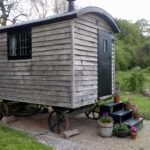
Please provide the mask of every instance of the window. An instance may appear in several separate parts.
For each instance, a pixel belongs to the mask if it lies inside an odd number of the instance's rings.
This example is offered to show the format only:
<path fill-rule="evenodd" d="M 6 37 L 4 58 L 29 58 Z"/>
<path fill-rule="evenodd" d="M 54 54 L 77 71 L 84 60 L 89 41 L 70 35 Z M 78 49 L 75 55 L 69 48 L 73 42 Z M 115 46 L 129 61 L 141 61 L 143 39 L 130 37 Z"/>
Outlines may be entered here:
<path fill-rule="evenodd" d="M 107 50 L 107 40 L 103 40 L 103 51 L 106 52 Z"/>
<path fill-rule="evenodd" d="M 8 59 L 27 59 L 31 58 L 31 51 L 32 53 L 31 46 L 31 30 L 29 29 L 27 30 L 17 30 L 12 32 L 8 32 Z"/>

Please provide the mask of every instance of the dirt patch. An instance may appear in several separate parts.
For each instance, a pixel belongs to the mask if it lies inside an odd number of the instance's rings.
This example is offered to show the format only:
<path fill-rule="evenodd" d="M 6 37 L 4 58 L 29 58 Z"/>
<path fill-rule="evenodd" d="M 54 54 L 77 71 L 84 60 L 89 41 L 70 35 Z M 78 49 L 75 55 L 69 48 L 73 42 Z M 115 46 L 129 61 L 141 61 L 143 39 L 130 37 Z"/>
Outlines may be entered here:
<path fill-rule="evenodd" d="M 10 124 L 11 127 L 14 127 L 19 129 L 24 130 L 34 135 L 34 136 L 39 142 L 52 146 L 57 150 L 109 150 L 150 150 L 150 121 L 148 121 L 144 120 L 144 127 L 138 134 L 138 136 L 136 140 L 131 140 L 130 137 L 124 138 L 118 138 L 114 136 L 110 138 L 103 138 L 99 136 L 97 122 L 86 118 L 85 115 L 80 115 L 70 119 L 70 128 L 73 129 L 77 129 L 79 130 L 81 134 L 71 138 L 67 140 L 60 138 L 59 135 L 53 133 L 49 131 L 47 120 L 48 116 L 48 114 L 37 114 L 37 115 L 29 117 L 19 117 L 17 121 Z"/>

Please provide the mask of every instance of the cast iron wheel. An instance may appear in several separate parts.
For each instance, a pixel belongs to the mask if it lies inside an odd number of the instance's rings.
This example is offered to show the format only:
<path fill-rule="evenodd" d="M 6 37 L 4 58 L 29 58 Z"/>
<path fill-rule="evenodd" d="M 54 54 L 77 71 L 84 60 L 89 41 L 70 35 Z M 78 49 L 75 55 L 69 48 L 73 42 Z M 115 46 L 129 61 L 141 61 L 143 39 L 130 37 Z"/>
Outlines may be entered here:
<path fill-rule="evenodd" d="M 69 127 L 69 121 L 67 117 L 63 112 L 57 111 L 55 111 L 55 110 L 51 112 L 48 117 L 48 124 L 51 131 L 55 133 L 59 133 L 58 134 L 68 129 Z"/>
<path fill-rule="evenodd" d="M 89 119 L 97 120 L 100 119 L 101 116 L 98 110 L 96 110 L 100 107 L 99 106 L 97 103 L 91 110 L 91 111 L 85 113 L 86 117 Z"/>

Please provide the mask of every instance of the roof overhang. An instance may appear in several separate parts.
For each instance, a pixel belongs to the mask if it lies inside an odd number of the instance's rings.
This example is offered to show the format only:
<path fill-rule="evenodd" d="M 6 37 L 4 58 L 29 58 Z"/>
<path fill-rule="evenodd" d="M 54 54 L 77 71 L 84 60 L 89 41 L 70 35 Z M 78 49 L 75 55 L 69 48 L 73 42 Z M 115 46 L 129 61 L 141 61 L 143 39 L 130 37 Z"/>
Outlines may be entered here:
<path fill-rule="evenodd" d="M 115 33 L 119 33 L 120 31 L 120 30 L 113 17 L 107 12 L 101 8 L 95 7 L 88 7 L 84 8 L 76 10 L 62 14 L 60 14 L 52 16 L 39 19 L 29 21 L 17 24 L 5 26 L 6 27 L 0 27 L 0 32 L 6 32 L 10 30 L 19 29 L 17 28 L 32 27 L 42 25 L 53 23 L 55 23 L 63 21 L 69 20 L 80 17 L 81 16 L 89 13 L 93 13 L 99 16 L 105 20 L 111 27 Z"/>

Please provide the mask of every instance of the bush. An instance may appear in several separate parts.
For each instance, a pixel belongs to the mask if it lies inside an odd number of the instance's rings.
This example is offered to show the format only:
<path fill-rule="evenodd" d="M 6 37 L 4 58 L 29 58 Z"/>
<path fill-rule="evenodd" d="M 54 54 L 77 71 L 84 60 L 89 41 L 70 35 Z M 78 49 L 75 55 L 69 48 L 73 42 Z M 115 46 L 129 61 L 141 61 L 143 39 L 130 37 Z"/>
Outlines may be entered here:
<path fill-rule="evenodd" d="M 132 92 L 141 92 L 142 91 L 144 87 L 144 83 L 146 79 L 145 78 L 144 74 L 140 67 L 134 67 L 136 68 L 132 69 L 131 74 L 129 76 L 125 81 L 127 85 L 127 89 Z"/>
<path fill-rule="evenodd" d="M 143 92 L 142 91 L 144 88 L 144 83 L 146 80 L 145 76 L 145 72 L 139 67 L 136 67 L 134 68 L 130 71 L 124 72 L 119 72 L 119 74 L 120 75 L 116 76 L 116 87 L 120 87 L 118 88 L 122 91 L 127 91 L 137 93 Z"/>

